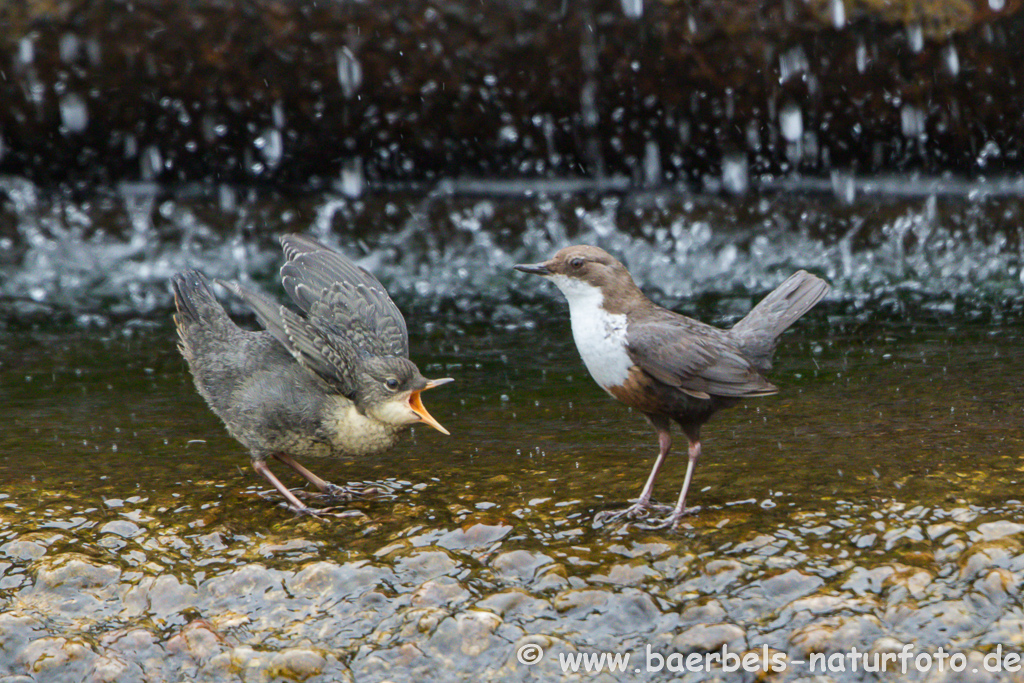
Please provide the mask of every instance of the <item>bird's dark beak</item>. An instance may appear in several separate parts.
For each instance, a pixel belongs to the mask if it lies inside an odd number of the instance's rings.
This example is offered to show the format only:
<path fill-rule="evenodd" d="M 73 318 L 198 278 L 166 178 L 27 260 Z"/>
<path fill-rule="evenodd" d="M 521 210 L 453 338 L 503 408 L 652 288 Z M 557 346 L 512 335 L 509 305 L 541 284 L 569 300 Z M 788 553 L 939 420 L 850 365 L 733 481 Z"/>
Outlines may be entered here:
<path fill-rule="evenodd" d="M 412 411 L 418 416 L 420 420 L 446 435 L 451 435 L 438 421 L 431 416 L 424 406 L 420 397 L 421 392 L 454 381 L 453 378 L 444 378 L 435 380 L 429 380 L 424 389 L 411 392 L 409 399 L 409 405 Z"/>
<path fill-rule="evenodd" d="M 521 272 L 543 276 L 547 276 L 552 274 L 546 262 L 545 263 L 529 264 L 519 264 L 514 266 L 515 269 Z"/>

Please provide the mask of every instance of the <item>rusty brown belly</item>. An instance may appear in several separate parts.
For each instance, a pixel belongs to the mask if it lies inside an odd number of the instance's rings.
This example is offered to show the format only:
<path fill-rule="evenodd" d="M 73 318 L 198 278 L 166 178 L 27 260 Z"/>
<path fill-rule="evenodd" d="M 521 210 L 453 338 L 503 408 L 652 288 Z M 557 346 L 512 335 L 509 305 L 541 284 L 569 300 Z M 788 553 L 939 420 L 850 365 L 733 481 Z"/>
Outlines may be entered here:
<path fill-rule="evenodd" d="M 604 388 L 607 392 L 622 403 L 634 409 L 647 414 L 667 416 L 683 424 L 701 424 L 711 417 L 717 410 L 734 405 L 738 399 L 713 396 L 708 399 L 699 399 L 687 394 L 677 387 L 667 385 L 651 377 L 638 366 L 633 365 L 630 369 L 626 381 L 619 385 Z"/>

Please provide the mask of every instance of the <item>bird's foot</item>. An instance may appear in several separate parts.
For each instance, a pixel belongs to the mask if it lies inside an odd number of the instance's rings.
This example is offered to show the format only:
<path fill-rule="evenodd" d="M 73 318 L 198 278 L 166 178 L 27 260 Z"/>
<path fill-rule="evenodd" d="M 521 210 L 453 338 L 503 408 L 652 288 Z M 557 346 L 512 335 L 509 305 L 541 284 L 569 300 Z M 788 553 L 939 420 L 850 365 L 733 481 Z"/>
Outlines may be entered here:
<path fill-rule="evenodd" d="M 647 503 L 638 501 L 629 507 L 621 510 L 606 510 L 598 513 L 595 517 L 595 521 L 604 524 L 625 519 L 630 520 L 646 519 L 652 511 L 657 512 L 669 512 L 673 510 L 672 506 Z"/>
<path fill-rule="evenodd" d="M 330 483 L 320 492 L 320 495 L 325 498 L 337 501 L 350 501 L 359 498 L 369 497 L 377 495 L 383 492 L 381 488 L 373 484 L 360 482 L 356 483 L 351 483 L 346 486 L 340 486 Z"/>
<path fill-rule="evenodd" d="M 646 529 L 665 529 L 674 531 L 678 529 L 684 517 L 695 515 L 702 509 L 701 506 L 695 506 L 677 510 L 673 508 L 671 514 L 661 518 L 646 519 L 641 526 Z"/>
<path fill-rule="evenodd" d="M 327 482 L 325 487 L 321 490 L 311 490 L 304 488 L 291 489 L 292 493 L 299 498 L 327 502 L 347 502 L 358 499 L 370 497 L 383 493 L 385 489 L 373 484 L 359 483 L 351 483 L 346 486 L 340 486 Z"/>
<path fill-rule="evenodd" d="M 289 506 L 297 517 L 311 516 L 319 520 L 338 519 L 360 517 L 366 517 L 366 514 L 360 510 L 352 509 L 346 509 L 334 507 L 316 508 L 306 507 L 299 509 Z"/>

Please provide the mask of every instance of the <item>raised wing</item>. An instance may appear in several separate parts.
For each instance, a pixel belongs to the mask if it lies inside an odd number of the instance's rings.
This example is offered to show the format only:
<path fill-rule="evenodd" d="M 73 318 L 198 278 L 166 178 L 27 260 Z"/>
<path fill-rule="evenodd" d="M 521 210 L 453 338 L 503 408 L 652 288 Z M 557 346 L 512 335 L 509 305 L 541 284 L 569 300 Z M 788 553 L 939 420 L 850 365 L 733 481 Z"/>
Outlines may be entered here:
<path fill-rule="evenodd" d="M 676 387 L 688 395 L 707 400 L 712 396 L 733 397 L 770 395 L 777 392 L 777 388 L 766 380 L 746 357 L 731 345 L 717 329 L 666 311 L 666 316 L 637 324 L 630 324 L 627 334 L 627 351 L 634 362 L 654 378 L 667 385 Z"/>
<path fill-rule="evenodd" d="M 325 328 L 331 329 L 348 338 L 355 346 L 372 355 L 390 355 L 408 357 L 408 331 L 403 316 L 384 288 L 374 276 L 344 256 L 311 238 L 298 235 L 286 235 L 281 238 L 286 261 L 281 270 L 283 286 L 290 297 L 308 316 L 311 322 L 320 319 Z"/>
<path fill-rule="evenodd" d="M 324 321 L 316 318 L 305 319 L 284 306 L 275 303 L 235 283 L 218 280 L 217 282 L 237 295 L 250 306 L 262 326 L 291 353 L 298 363 L 320 378 L 339 393 L 351 397 L 355 389 L 355 365 L 359 353 L 347 338 L 324 326 Z"/>

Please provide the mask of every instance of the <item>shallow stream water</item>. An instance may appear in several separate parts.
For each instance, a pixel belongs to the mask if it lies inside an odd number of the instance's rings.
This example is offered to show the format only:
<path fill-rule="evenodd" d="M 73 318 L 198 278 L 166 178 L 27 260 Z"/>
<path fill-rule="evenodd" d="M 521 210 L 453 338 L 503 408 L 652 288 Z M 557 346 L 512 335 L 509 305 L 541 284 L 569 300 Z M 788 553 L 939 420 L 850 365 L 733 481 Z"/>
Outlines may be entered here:
<path fill-rule="evenodd" d="M 720 661 L 703 669 L 707 653 L 756 653 L 757 664 L 777 656 L 769 680 L 1023 680 L 1019 672 L 988 672 L 986 655 L 1024 653 L 1024 495 L 1024 324 L 1019 199 L 860 199 L 851 205 L 830 197 L 782 195 L 734 203 L 716 198 L 651 196 L 506 198 L 393 196 L 356 202 L 325 196 L 295 200 L 158 198 L 125 194 L 85 202 L 21 195 L 10 189 L 1 246 L 0 366 L 0 681 L 165 681 L 738 680 Z M 284 230 L 312 232 L 361 256 L 391 290 L 410 321 L 413 358 L 427 376 L 453 376 L 457 381 L 424 395 L 428 409 L 453 435 L 417 428 L 392 452 L 373 458 L 305 463 L 327 480 L 376 484 L 382 495 L 339 506 L 344 515 L 323 520 L 295 517 L 281 506 L 195 391 L 175 345 L 166 277 L 189 264 L 221 277 L 248 276 L 277 296 L 272 276 L 281 259 L 271 236 Z M 621 256 L 660 304 L 727 326 L 794 268 L 809 267 L 833 282 L 835 292 L 786 334 L 775 360 L 776 396 L 748 401 L 709 422 L 690 502 L 703 507 L 678 533 L 594 522 L 596 512 L 622 506 L 638 494 L 657 450 L 652 428 L 596 388 L 576 354 L 559 294 L 508 269 L 573 241 L 597 241 Z M 672 503 L 683 480 L 685 444 L 658 479 L 655 498 Z M 622 671 L 571 672 L 573 655 L 630 654 Z M 883 675 L 846 656 L 855 649 L 870 656 L 911 652 L 907 673 L 894 658 Z"/>

